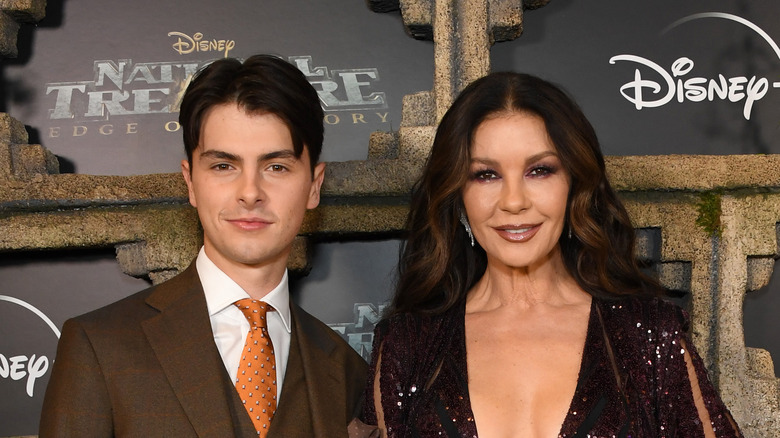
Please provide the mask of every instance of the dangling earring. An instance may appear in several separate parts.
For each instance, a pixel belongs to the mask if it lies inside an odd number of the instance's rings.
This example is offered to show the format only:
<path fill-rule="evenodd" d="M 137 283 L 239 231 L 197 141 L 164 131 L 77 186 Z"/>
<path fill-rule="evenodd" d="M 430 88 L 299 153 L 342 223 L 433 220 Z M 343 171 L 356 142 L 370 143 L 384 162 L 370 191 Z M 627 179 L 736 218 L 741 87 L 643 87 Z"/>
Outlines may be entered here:
<path fill-rule="evenodd" d="M 466 231 L 469 236 L 471 242 L 471 246 L 474 247 L 475 243 L 474 238 L 468 219 L 463 211 L 461 209 L 460 216 L 460 221 L 464 227 Z"/>
<path fill-rule="evenodd" d="M 568 239 L 571 240 L 572 238 L 572 228 L 570 223 L 568 226 Z"/>

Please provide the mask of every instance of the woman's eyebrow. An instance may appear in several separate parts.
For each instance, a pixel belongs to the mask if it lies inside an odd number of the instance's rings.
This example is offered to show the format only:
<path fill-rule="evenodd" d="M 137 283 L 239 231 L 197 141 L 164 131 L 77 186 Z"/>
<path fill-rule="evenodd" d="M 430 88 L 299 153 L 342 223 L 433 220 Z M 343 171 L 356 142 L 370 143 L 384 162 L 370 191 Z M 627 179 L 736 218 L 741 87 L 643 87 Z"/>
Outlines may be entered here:
<path fill-rule="evenodd" d="M 531 156 L 526 159 L 526 163 L 531 163 L 542 159 L 551 156 L 558 157 L 558 154 L 554 151 L 544 151 L 539 153 L 538 153 Z M 500 160 L 490 159 L 492 158 L 475 157 L 471 157 L 471 163 L 478 163 L 493 166 L 500 164 Z"/>

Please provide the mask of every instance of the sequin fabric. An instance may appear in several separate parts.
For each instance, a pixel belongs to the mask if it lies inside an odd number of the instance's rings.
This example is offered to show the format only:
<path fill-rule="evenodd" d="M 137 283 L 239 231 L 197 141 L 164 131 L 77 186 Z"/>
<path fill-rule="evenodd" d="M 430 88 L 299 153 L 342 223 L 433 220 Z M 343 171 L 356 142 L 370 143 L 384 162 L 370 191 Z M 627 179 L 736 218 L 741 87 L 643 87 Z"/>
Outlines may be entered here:
<path fill-rule="evenodd" d="M 703 364 L 687 335 L 687 315 L 679 307 L 659 299 L 631 298 L 612 300 L 593 299 L 585 345 L 576 391 L 558 437 L 632 437 L 679 437 L 692 438 L 705 437 L 695 405 L 683 353 L 686 349 L 693 361 L 703 398 L 717 437 L 742 437 L 741 433 L 710 382 Z M 442 315 L 430 317 L 399 315 L 381 322 L 376 328 L 370 376 L 376 374 L 377 354 L 381 351 L 380 385 L 383 414 L 389 437 L 478 437 L 469 401 L 464 322 L 466 308 L 461 305 Z M 368 385 L 362 419 L 368 424 L 376 424 L 376 412 L 373 400 L 373 385 Z"/>

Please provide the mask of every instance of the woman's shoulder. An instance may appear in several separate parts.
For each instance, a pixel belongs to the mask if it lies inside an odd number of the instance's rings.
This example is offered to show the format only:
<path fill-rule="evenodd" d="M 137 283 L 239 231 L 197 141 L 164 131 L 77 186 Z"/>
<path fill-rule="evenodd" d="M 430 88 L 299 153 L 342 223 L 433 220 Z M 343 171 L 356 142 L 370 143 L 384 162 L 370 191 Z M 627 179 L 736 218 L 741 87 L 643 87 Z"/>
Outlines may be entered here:
<path fill-rule="evenodd" d="M 647 297 L 630 296 L 611 299 L 597 299 L 597 304 L 603 316 L 605 323 L 611 329 L 639 329 L 643 331 L 658 329 L 684 331 L 688 330 L 688 314 L 679 305 L 666 299 L 658 297 Z"/>
<path fill-rule="evenodd" d="M 456 316 L 456 312 L 449 311 L 439 314 L 432 314 L 405 312 L 392 314 L 383 318 L 377 326 L 383 336 L 391 333 L 396 335 L 407 334 L 418 336 L 424 336 L 428 334 L 442 329 L 443 327 L 451 325 Z"/>
<path fill-rule="evenodd" d="M 382 346 L 383 352 L 398 350 L 399 353 L 406 352 L 405 354 L 419 354 L 424 351 L 438 351 L 442 345 L 459 336 L 458 334 L 463 332 L 463 317 L 458 318 L 459 311 L 455 310 L 440 314 L 398 313 L 387 316 L 376 326 L 375 335 Z"/>
<path fill-rule="evenodd" d="M 637 382 L 645 382 L 648 392 L 654 383 L 640 376 L 653 375 L 659 367 L 668 365 L 669 361 L 677 361 L 682 357 L 675 351 L 687 337 L 688 322 L 687 316 L 680 306 L 661 298 L 626 297 L 613 300 L 598 300 L 598 308 L 602 314 L 604 335 L 614 352 L 616 359 L 620 362 L 622 367 L 635 375 Z"/>

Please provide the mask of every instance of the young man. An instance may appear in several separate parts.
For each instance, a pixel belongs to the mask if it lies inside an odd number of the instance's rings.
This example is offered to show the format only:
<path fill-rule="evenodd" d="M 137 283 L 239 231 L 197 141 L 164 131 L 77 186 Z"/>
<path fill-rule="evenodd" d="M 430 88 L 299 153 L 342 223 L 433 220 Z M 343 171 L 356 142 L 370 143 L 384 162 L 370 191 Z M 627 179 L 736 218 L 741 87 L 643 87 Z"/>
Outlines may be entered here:
<path fill-rule="evenodd" d="M 306 211 L 318 206 L 325 163 L 318 163 L 323 137 L 323 114 L 316 92 L 298 69 L 277 57 L 258 55 L 244 61 L 225 59 L 214 62 L 193 79 L 182 100 L 180 118 L 188 160 L 182 161 L 182 172 L 188 188 L 190 202 L 197 210 L 204 233 L 204 244 L 192 266 L 173 279 L 65 323 L 42 412 L 40 437 L 54 436 L 299 437 L 347 437 L 347 424 L 355 417 L 366 379 L 366 364 L 337 334 L 289 300 L 286 264 Z"/>

